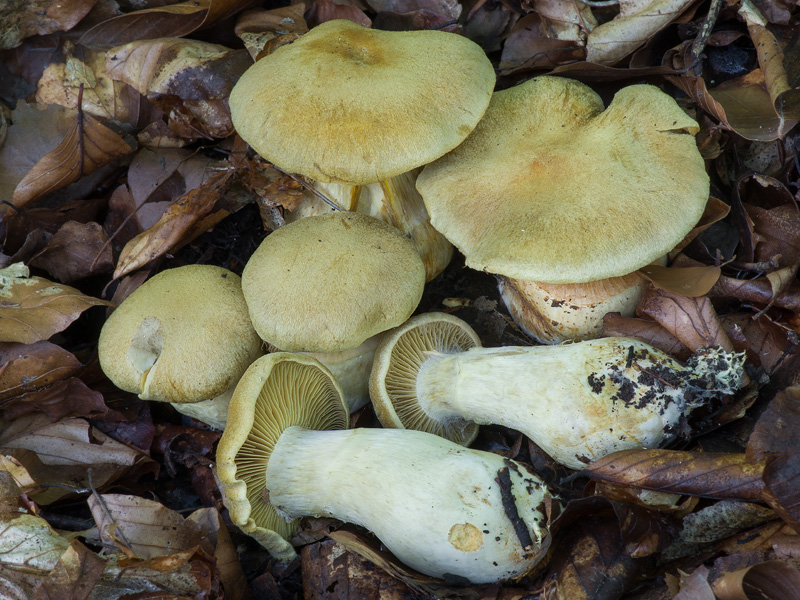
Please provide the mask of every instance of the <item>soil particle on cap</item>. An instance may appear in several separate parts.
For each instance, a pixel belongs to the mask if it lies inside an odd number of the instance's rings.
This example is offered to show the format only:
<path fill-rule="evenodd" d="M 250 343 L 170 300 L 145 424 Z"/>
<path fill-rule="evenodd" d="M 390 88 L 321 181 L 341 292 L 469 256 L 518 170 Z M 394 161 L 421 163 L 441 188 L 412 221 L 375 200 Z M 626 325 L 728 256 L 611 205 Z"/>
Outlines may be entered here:
<path fill-rule="evenodd" d="M 588 376 L 587 381 L 593 393 L 598 394 L 602 392 L 604 386 L 605 378 L 602 374 L 598 376 L 598 374 L 594 372 Z"/>

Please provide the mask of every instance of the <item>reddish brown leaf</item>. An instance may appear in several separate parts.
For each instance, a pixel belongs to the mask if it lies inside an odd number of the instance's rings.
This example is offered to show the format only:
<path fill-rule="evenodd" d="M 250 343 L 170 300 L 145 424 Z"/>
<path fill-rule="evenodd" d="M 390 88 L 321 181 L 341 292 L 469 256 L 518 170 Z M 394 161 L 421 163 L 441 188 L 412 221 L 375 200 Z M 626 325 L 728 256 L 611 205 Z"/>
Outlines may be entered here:
<path fill-rule="evenodd" d="M 338 3 L 333 0 L 313 0 L 305 14 L 305 19 L 309 26 L 312 27 L 327 21 L 337 19 L 346 19 L 367 27 L 371 27 L 372 23 L 371 19 L 359 8 L 345 3 Z"/>
<path fill-rule="evenodd" d="M 705 567 L 701 565 L 681 581 L 680 588 L 680 592 L 674 596 L 673 600 L 717 600 L 711 587 L 708 581 L 709 570 Z"/>
<path fill-rule="evenodd" d="M 788 523 L 794 527 L 795 531 L 800 532 L 800 462 L 797 452 L 793 453 L 785 453 L 767 457 L 763 477 L 767 489 L 764 495 L 765 501 Z"/>
<path fill-rule="evenodd" d="M 254 61 L 261 53 L 268 43 L 273 44 L 281 38 L 295 39 L 309 30 L 303 16 L 305 5 L 301 3 L 269 10 L 255 9 L 245 11 L 237 20 L 234 31 L 237 36 L 242 40 Z"/>
<path fill-rule="evenodd" d="M 0 406 L 4 406 L 3 400 L 46 386 L 75 374 L 81 366 L 80 361 L 71 353 L 57 345 L 44 341 L 31 344 L 0 342 Z"/>
<path fill-rule="evenodd" d="M 112 247 L 107 244 L 108 236 L 98 223 L 79 223 L 75 221 L 68 221 L 55 234 L 44 249 L 29 262 L 32 267 L 44 269 L 57 280 L 69 284 L 88 277 L 111 273 L 113 269 Z"/>
<path fill-rule="evenodd" d="M 733 345 L 721 327 L 716 312 L 707 297 L 692 298 L 650 286 L 646 291 L 637 309 L 637 314 L 654 319 L 692 351 L 709 346 L 719 346 L 728 351 L 733 351 Z"/>
<path fill-rule="evenodd" d="M 761 415 L 748 441 L 746 452 L 748 460 L 755 462 L 770 454 L 800 454 L 800 386 L 794 386 L 781 391 L 773 398 L 768 407 Z"/>
<path fill-rule="evenodd" d="M 767 262 L 780 255 L 780 266 L 789 266 L 800 260 L 800 212 L 794 204 L 787 204 L 767 210 L 751 205 L 744 206 L 748 215 L 752 220 L 754 229 L 758 236 L 759 241 L 755 249 L 755 261 Z"/>
<path fill-rule="evenodd" d="M 584 471 L 593 478 L 603 481 L 665 492 L 721 499 L 733 499 L 758 501 L 762 499 L 763 483 L 761 478 L 764 468 L 764 462 L 754 464 L 748 463 L 744 454 L 725 454 L 699 453 L 653 449 L 637 449 L 613 453 L 587 466 Z"/>
<path fill-rule="evenodd" d="M 623 317 L 618 313 L 609 313 L 604 316 L 602 336 L 607 337 L 612 336 L 629 337 L 641 340 L 667 353 L 680 360 L 686 360 L 691 356 L 692 352 L 662 326 L 655 321 L 639 318 Z"/>
<path fill-rule="evenodd" d="M 790 282 L 787 288 L 778 297 L 773 299 L 772 285 L 766 277 L 746 280 L 738 279 L 722 275 L 709 292 L 709 296 L 721 298 L 733 298 L 752 303 L 759 304 L 763 306 L 769 304 L 771 300 L 774 306 L 787 309 L 796 313 L 800 313 L 800 282 L 794 281 Z"/>
<path fill-rule="evenodd" d="M 138 40 L 185 36 L 197 30 L 214 24 L 253 4 L 253 0 L 190 0 L 175 4 L 131 12 L 105 21 L 93 27 L 82 36 L 78 43 L 88 47 L 99 48 L 109 48 Z"/>
<path fill-rule="evenodd" d="M 46 413 L 53 422 L 66 417 L 83 417 L 87 418 L 108 417 L 111 411 L 105 404 L 102 394 L 90 389 L 81 380 L 74 377 L 70 377 L 47 387 L 36 391 L 27 393 L 0 403 L 0 411 L 3 419 L 10 421 L 30 412 L 37 411 Z"/>
<path fill-rule="evenodd" d="M 542 24 L 542 19 L 538 14 L 532 13 L 521 18 L 514 26 L 504 44 L 499 65 L 499 71 L 501 75 L 508 75 L 523 70 L 541 68 L 550 68 L 563 64 L 575 62 L 584 59 L 587 54 L 583 44 L 575 40 L 555 38 L 550 35 L 547 26 Z"/>
<path fill-rule="evenodd" d="M 105 567 L 105 561 L 77 540 L 73 540 L 68 548 L 61 557 L 55 567 L 41 584 L 31 600 L 62 600 L 67 597 L 71 600 L 87 600 L 101 578 Z"/>
<path fill-rule="evenodd" d="M 82 118 L 76 117 L 71 128 L 58 146 L 43 157 L 18 184 L 11 199 L 13 205 L 18 209 L 97 170 L 101 167 L 133 152 L 135 148 L 135 143 L 132 138 L 123 138 L 90 115 L 84 113 Z"/>
<path fill-rule="evenodd" d="M 117 279 L 143 266 L 152 260 L 188 242 L 214 224 L 207 224 L 202 220 L 209 216 L 219 199 L 223 196 L 232 175 L 229 170 L 213 174 L 199 187 L 192 190 L 169 207 L 154 226 L 131 240 L 122 251 L 113 278 Z"/>

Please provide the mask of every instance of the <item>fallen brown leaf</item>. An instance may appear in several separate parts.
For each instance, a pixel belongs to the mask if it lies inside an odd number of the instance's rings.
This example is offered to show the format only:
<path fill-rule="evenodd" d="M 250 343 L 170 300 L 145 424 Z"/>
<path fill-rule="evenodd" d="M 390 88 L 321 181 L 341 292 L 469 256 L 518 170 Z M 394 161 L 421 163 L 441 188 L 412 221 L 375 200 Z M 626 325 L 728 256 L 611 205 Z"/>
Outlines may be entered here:
<path fill-rule="evenodd" d="M 764 487 L 762 476 L 765 466 L 763 462 L 753 464 L 748 462 L 744 454 L 725 454 L 701 453 L 654 449 L 635 449 L 613 453 L 587 466 L 584 471 L 594 479 L 609 482 L 665 492 L 699 496 L 710 498 L 761 501 Z"/>
<path fill-rule="evenodd" d="M 782 561 L 768 561 L 734 572 L 725 574 L 714 582 L 713 590 L 719 600 L 748 600 L 753 597 L 765 600 L 795 600 L 800 599 L 800 571 L 794 566 Z"/>
<path fill-rule="evenodd" d="M 0 271 L 0 341 L 30 343 L 46 340 L 56 333 L 63 330 L 87 309 L 93 306 L 112 306 L 111 302 L 90 297 L 71 287 L 57 284 L 38 277 L 30 277 L 28 268 L 21 264 L 16 264 Z"/>
<path fill-rule="evenodd" d="M 6 0 L 3 7 L 3 14 L 2 35 L 0 35 L 0 48 L 12 48 L 17 46 L 27 37 L 38 35 L 44 35 L 58 31 L 67 31 L 73 28 L 91 9 L 98 0 L 75 0 L 71 2 L 54 3 L 49 0 Z"/>
<path fill-rule="evenodd" d="M 237 19 L 234 31 L 244 44 L 254 61 L 260 55 L 268 43 L 273 45 L 282 38 L 289 40 L 293 38 L 295 39 L 308 31 L 308 27 L 303 16 L 306 4 L 302 2 L 288 6 L 276 8 L 270 10 L 254 9 L 244 11 Z"/>
<path fill-rule="evenodd" d="M 44 341 L 40 341 L 30 344 L 0 342 L 0 407 L 5 406 L 4 400 L 41 388 L 75 374 L 81 366 L 80 361 L 71 353 L 57 345 Z"/>
<path fill-rule="evenodd" d="M 721 273 L 721 268 L 713 266 L 706 266 L 675 268 L 670 268 L 655 264 L 640 268 L 639 272 L 652 282 L 657 287 L 681 295 L 691 297 L 698 297 L 707 294 L 719 278 Z"/>
<path fill-rule="evenodd" d="M 15 209 L 19 210 L 26 205 L 91 173 L 103 166 L 134 152 L 136 142 L 128 136 L 122 137 L 90 115 L 80 113 L 75 119 L 72 126 L 59 145 L 40 159 L 18 184 L 12 196 L 11 201 Z"/>
<path fill-rule="evenodd" d="M 105 405 L 102 394 L 91 389 L 77 377 L 70 377 L 38 390 L 24 394 L 15 398 L 11 398 L 0 403 L 0 414 L 5 421 L 10 421 L 30 412 L 36 411 L 46 413 L 53 422 L 68 417 L 75 417 L 94 418 L 111 416 L 112 411 Z"/>
<path fill-rule="evenodd" d="M 641 340 L 671 355 L 679 360 L 687 360 L 693 353 L 673 335 L 657 322 L 653 320 L 629 317 L 623 317 L 618 313 L 609 313 L 604 316 L 602 336 L 607 337 L 612 336 L 629 337 Z"/>
<path fill-rule="evenodd" d="M 33 596 L 31 600 L 62 600 L 67 597 L 71 600 L 87 600 L 102 577 L 106 562 L 77 540 L 73 540 L 48 575 L 41 583 Z"/>
<path fill-rule="evenodd" d="M 93 276 L 108 274 L 113 271 L 113 259 L 111 246 L 107 244 L 108 237 L 102 227 L 96 222 L 82 223 L 68 220 L 53 236 L 44 248 L 29 261 L 30 266 L 45 270 L 58 281 L 68 284 Z"/>

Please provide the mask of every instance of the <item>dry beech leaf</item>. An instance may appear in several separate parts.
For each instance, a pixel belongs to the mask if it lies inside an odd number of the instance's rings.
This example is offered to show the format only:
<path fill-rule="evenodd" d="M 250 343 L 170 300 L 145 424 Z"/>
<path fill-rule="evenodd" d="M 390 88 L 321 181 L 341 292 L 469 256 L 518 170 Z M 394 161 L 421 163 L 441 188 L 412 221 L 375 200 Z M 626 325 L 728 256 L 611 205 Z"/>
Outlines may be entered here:
<path fill-rule="evenodd" d="M 752 222 L 753 229 L 758 239 L 755 249 L 755 260 L 761 262 L 768 262 L 773 260 L 780 254 L 779 266 L 791 266 L 800 259 L 800 213 L 793 202 L 769 209 L 762 208 L 748 204 L 744 205 L 747 215 Z"/>
<path fill-rule="evenodd" d="M 585 59 L 586 51 L 582 42 L 571 39 L 563 39 L 549 35 L 548 27 L 542 22 L 542 18 L 539 14 L 531 13 L 523 17 L 515 23 L 504 44 L 498 69 L 499 75 L 507 75 L 523 70 L 539 68 L 551 68 L 556 66 Z"/>
<path fill-rule="evenodd" d="M 724 574 L 713 583 L 713 590 L 719 600 L 750 600 L 755 597 L 764 600 L 800 600 L 800 571 L 794 566 L 786 562 L 775 560 L 763 562 L 734 572 Z"/>
<path fill-rule="evenodd" d="M 746 451 L 749 460 L 755 462 L 770 454 L 781 453 L 800 454 L 800 386 L 792 386 L 776 394 L 766 410 L 762 413 L 749 438 Z"/>
<path fill-rule="evenodd" d="M 589 35 L 587 41 L 587 61 L 607 65 L 613 65 L 642 45 L 656 33 L 678 17 L 692 4 L 692 0 L 621 0 L 620 5 L 620 13 L 614 19 L 595 28 Z"/>
<path fill-rule="evenodd" d="M 689 297 L 698 297 L 707 294 L 719 278 L 721 273 L 721 268 L 713 266 L 673 268 L 652 264 L 638 270 L 639 272 L 652 282 L 656 287 Z"/>
<path fill-rule="evenodd" d="M 372 27 L 372 21 L 359 7 L 343 3 L 339 4 L 331 0 L 314 0 L 309 7 L 305 14 L 305 18 L 310 28 L 330 20 L 341 19 L 346 19 L 367 27 Z"/>
<path fill-rule="evenodd" d="M 199 546 L 207 553 L 213 555 L 213 547 L 205 534 L 197 524 L 187 520 L 178 513 L 165 507 L 158 502 L 135 496 L 120 494 L 106 494 L 98 496 L 94 495 L 87 500 L 102 540 L 106 543 L 123 543 L 138 558 L 148 559 L 186 551 Z"/>
<path fill-rule="evenodd" d="M 218 200 L 222 198 L 232 175 L 232 171 L 222 171 L 212 175 L 199 187 L 192 190 L 170 205 L 156 224 L 131 240 L 122 250 L 113 278 L 117 279 L 145 265 L 152 260 L 185 244 L 226 216 L 228 211 L 212 212 Z"/>
<path fill-rule="evenodd" d="M 71 376 L 81 368 L 81 363 L 74 355 L 61 347 L 46 341 L 41 341 L 30 344 L 0 342 L 0 409 L 4 406 L 2 401 L 44 387 Z"/>
<path fill-rule="evenodd" d="M 79 114 L 64 138 L 57 147 L 42 157 L 19 183 L 13 193 L 11 201 L 15 208 L 19 209 L 27 204 L 69 184 L 92 172 L 133 152 L 135 143 L 131 137 L 129 142 L 88 114 Z"/>
<path fill-rule="evenodd" d="M 44 249 L 35 255 L 29 262 L 32 267 L 44 269 L 58 281 L 68 284 L 93 276 L 109 273 L 113 271 L 113 259 L 111 246 L 107 244 L 108 236 L 98 222 L 82 223 L 74 221 L 68 221 L 55 233 Z"/>
<path fill-rule="evenodd" d="M 778 307 L 787 309 L 795 313 L 800 313 L 800 282 L 794 281 L 789 282 L 788 289 L 776 297 L 773 296 L 773 286 L 766 276 L 748 280 L 734 278 L 722 275 L 709 292 L 710 297 L 732 298 L 763 305 L 772 304 Z"/>
<path fill-rule="evenodd" d="M 184 2 L 131 12 L 105 21 L 93 27 L 82 36 L 79 43 L 85 46 L 95 48 L 109 48 L 138 40 L 171 37 L 182 37 L 202 28 L 212 25 L 254 4 L 253 0 L 189 0 Z"/>
<path fill-rule="evenodd" d="M 105 566 L 105 561 L 77 540 L 73 540 L 49 574 L 41 583 L 31 600 L 57 600 L 65 598 L 72 600 L 87 600 L 102 576 Z"/>
<path fill-rule="evenodd" d="M 269 10 L 259 9 L 247 10 L 238 18 L 234 29 L 235 33 L 243 42 L 253 60 L 260 55 L 267 43 L 280 38 L 295 39 L 309 30 L 304 18 L 305 4 L 301 3 Z"/>
<path fill-rule="evenodd" d="M 697 453 L 656 449 L 635 449 L 613 453 L 587 466 L 583 472 L 597 480 L 665 492 L 721 499 L 731 499 L 755 501 L 761 501 L 764 487 L 762 480 L 764 463 L 749 464 L 744 454 Z"/>
<path fill-rule="evenodd" d="M 721 200 L 710 195 L 703 214 L 698 222 L 686 236 L 669 253 L 669 259 L 672 260 L 679 255 L 681 250 L 687 246 L 704 231 L 714 224 L 727 216 L 730 212 L 730 206 Z"/>
<path fill-rule="evenodd" d="M 63 330 L 79 317 L 82 312 L 93 306 L 114 306 L 111 302 L 90 297 L 71 287 L 60 285 L 38 277 L 30 277 L 28 268 L 19 263 L 0 270 L 0 341 L 25 343 L 30 344 L 50 338 L 54 334 Z"/>
<path fill-rule="evenodd" d="M 68 31 L 78 24 L 99 0 L 72 0 L 68 2 L 54 2 L 50 0 L 4 0 L 2 10 L 2 23 L 0 27 L 0 48 L 4 49 L 17 47 L 25 38 L 37 35 L 44 35 L 59 31 Z"/>

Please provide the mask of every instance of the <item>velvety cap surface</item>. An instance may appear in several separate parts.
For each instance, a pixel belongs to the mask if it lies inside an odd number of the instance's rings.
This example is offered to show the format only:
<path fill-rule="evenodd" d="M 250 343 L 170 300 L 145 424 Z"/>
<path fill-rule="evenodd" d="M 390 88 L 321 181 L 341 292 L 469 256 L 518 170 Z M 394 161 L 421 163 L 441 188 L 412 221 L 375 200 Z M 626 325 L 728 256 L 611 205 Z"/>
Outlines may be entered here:
<path fill-rule="evenodd" d="M 299 39 L 256 62 L 239 80 L 230 94 L 231 115 L 237 132 L 262 156 L 286 171 L 300 173 L 319 181 L 367 184 L 388 178 L 435 160 L 459 144 L 475 127 L 489 103 L 496 78 L 491 63 L 478 45 L 459 35 L 438 31 L 393 32 L 368 29 L 347 20 L 332 20 L 319 25 Z"/>
<path fill-rule="evenodd" d="M 405 321 L 413 312 L 421 298 L 425 279 L 425 268 L 412 243 L 395 228 L 375 218 L 358 213 L 340 212 L 305 218 L 280 228 L 267 236 L 248 262 L 243 272 L 242 287 L 255 329 L 264 340 L 285 351 L 336 352 L 356 347 L 370 337 Z"/>
<path fill-rule="evenodd" d="M 239 276 L 223 268 L 209 265 L 190 265 L 163 271 L 147 281 L 126 298 L 105 322 L 99 340 L 98 350 L 101 366 L 106 375 L 121 389 L 138 394 L 144 399 L 179 403 L 196 402 L 212 398 L 224 392 L 261 353 L 261 341 L 250 322 Z"/>
<path fill-rule="evenodd" d="M 579 283 L 627 274 L 659 258 L 679 243 L 701 217 L 708 198 L 710 183 L 694 138 L 699 126 L 670 97 L 652 85 L 636 85 L 621 89 L 605 111 L 599 95 L 580 82 L 554 77 L 537 77 L 515 87 L 495 93 L 483 119 L 462 145 L 424 169 L 417 182 L 434 226 L 465 254 L 467 266 L 509 277 L 551 283 Z"/>

